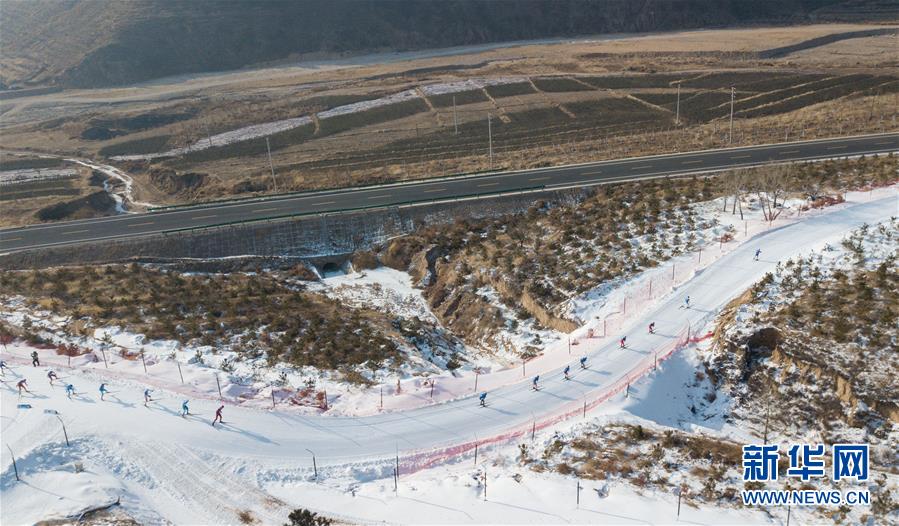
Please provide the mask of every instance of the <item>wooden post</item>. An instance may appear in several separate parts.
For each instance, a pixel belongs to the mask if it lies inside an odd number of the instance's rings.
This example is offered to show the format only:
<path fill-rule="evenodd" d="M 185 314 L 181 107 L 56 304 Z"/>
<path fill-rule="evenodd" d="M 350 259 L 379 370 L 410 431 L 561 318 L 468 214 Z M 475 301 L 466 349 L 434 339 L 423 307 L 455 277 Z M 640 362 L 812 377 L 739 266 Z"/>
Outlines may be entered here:
<path fill-rule="evenodd" d="M 587 402 L 585 398 L 583 406 L 583 417 L 586 418 Z"/>
<path fill-rule="evenodd" d="M 70 447 L 69 441 L 67 436 L 67 432 L 64 423 L 60 417 L 59 415 L 56 415 L 59 420 L 61 423 L 64 434 L 66 445 L 68 447 Z"/>
<path fill-rule="evenodd" d="M 677 517 L 679 518 L 681 507 L 681 502 L 683 490 L 683 486 L 680 487 L 678 492 L 677 513 Z"/>
<path fill-rule="evenodd" d="M 8 444 L 7 447 L 10 452 L 12 459 L 16 481 L 20 481 L 20 480 L 15 459 L 14 454 Z"/>
<path fill-rule="evenodd" d="M 272 386 L 271 390 L 272 406 L 273 410 L 275 408 L 276 404 L 274 392 L 274 386 Z"/>
<path fill-rule="evenodd" d="M 145 360 L 144 350 L 142 348 L 140 351 L 140 354 L 145 374 L 148 374 L 146 365 Z"/>
<path fill-rule="evenodd" d="M 475 466 L 477 466 L 478 448 L 478 443 L 476 440 L 474 450 L 474 462 Z"/>
<path fill-rule="evenodd" d="M 435 380 L 436 379 L 432 378 L 430 380 L 430 398 L 433 399 L 434 389 L 435 384 Z"/>
<path fill-rule="evenodd" d="M 105 367 L 108 369 L 108 364 L 106 356 L 104 347 L 101 346 L 101 351 L 103 358 Z"/>
<path fill-rule="evenodd" d="M 536 421 L 534 418 L 532 428 L 532 441 L 533 441 L 535 437 L 536 425 Z"/>
<path fill-rule="evenodd" d="M 478 369 L 475 370 L 475 378 L 474 391 L 477 392 L 478 383 L 478 379 L 480 371 L 479 367 Z"/>
<path fill-rule="evenodd" d="M 380 386 L 380 402 L 379 409 L 383 409 L 383 386 Z"/>
<path fill-rule="evenodd" d="M 220 399 L 224 398 L 223 397 L 221 392 L 220 381 L 217 373 L 215 373 L 215 377 L 217 384 L 218 391 L 220 396 Z"/>
<path fill-rule="evenodd" d="M 484 471 L 484 501 L 487 501 L 487 478 L 488 480 L 487 473 L 487 468 L 485 464 Z"/>
<path fill-rule="evenodd" d="M 177 369 L 178 367 L 179 374 L 181 381 L 182 384 L 184 384 L 184 381 L 182 372 L 180 364 L 180 362 L 176 361 Z"/>

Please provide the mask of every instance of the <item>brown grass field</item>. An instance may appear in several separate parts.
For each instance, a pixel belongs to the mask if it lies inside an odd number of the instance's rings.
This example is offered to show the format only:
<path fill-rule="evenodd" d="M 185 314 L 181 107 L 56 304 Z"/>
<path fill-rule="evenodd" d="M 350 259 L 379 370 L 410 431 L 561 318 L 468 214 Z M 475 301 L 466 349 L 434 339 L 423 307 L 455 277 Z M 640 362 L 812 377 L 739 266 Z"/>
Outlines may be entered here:
<path fill-rule="evenodd" d="M 885 27 L 854 24 L 822 24 L 810 26 L 677 32 L 603 40 L 588 38 L 567 43 L 511 46 L 454 56 L 428 57 L 374 64 L 365 58 L 313 68 L 290 65 L 164 80 L 149 85 L 97 90 L 77 90 L 0 100 L 0 149 L 81 156 L 101 160 L 111 155 L 163 151 L 244 126 L 315 114 L 326 109 L 436 83 L 488 77 L 523 77 L 521 83 L 457 92 L 455 118 L 460 132 L 454 134 L 452 96 L 439 95 L 330 119 L 270 136 L 280 190 L 301 190 L 488 170 L 486 116 L 493 115 L 494 169 L 524 168 L 725 145 L 730 85 L 737 87 L 735 144 L 743 144 L 898 129 L 899 71 L 895 35 L 850 39 L 806 49 L 775 59 L 757 59 L 757 52 L 831 34 Z M 136 177 L 136 198 L 162 204 L 272 191 L 263 137 L 150 162 L 110 162 Z M 33 221 L 33 212 L 47 203 L 24 199 L 12 214 L 0 217 L 4 224 Z M 176 180 L 185 174 L 203 181 L 187 190 Z M 677 82 L 681 81 L 680 121 L 675 123 Z"/>

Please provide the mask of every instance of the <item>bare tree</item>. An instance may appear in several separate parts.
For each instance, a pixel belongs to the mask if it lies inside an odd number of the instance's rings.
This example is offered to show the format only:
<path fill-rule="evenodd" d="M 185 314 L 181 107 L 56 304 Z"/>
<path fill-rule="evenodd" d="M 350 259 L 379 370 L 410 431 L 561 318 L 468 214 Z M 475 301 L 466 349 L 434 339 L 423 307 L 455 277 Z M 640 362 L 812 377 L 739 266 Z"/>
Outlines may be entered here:
<path fill-rule="evenodd" d="M 780 214 L 783 208 L 778 208 L 778 200 L 784 197 L 785 193 L 785 186 L 784 181 L 787 175 L 789 167 L 785 165 L 773 166 L 763 167 L 755 177 L 753 186 L 763 212 L 763 216 L 766 221 L 774 221 Z"/>

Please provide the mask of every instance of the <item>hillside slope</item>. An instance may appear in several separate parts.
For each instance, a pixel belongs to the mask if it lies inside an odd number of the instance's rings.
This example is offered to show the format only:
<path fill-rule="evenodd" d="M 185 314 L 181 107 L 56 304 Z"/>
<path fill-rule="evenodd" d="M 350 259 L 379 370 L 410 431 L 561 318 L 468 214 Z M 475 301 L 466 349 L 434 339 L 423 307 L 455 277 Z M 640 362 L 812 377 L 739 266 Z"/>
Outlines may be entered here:
<path fill-rule="evenodd" d="M 151 0 L 140 2 L 115 2 L 107 0 L 22 1 L 7 0 L 0 7 L 0 88 L 51 85 L 94 87 L 137 82 L 176 74 L 232 69 L 300 54 L 334 54 L 382 50 L 406 50 L 547 37 L 622 32 L 638 32 L 757 23 L 784 23 L 809 21 L 819 10 L 845 6 L 842 0 L 795 0 L 747 2 L 732 0 L 626 0 L 553 2 L 548 0 L 483 0 L 434 2 L 353 0 L 337 2 L 314 0 L 291 2 L 260 2 L 249 0 L 186 2 Z M 858 11 L 851 5 L 837 13 Z"/>

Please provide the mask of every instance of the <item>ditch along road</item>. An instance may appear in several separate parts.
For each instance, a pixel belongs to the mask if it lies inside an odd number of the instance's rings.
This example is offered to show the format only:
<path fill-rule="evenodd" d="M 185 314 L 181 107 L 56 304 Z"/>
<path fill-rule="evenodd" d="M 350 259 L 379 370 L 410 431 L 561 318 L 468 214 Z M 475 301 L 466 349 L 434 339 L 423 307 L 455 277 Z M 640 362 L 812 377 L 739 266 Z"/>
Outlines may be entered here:
<path fill-rule="evenodd" d="M 185 230 L 207 228 L 227 224 L 278 219 L 301 215 L 427 203 L 466 198 L 485 198 L 504 193 L 551 190 L 716 171 L 773 163 L 784 163 L 884 153 L 899 151 L 899 133 L 882 134 L 669 154 L 532 170 L 451 177 L 402 183 L 202 204 L 185 207 L 174 207 L 149 212 L 31 226 L 0 230 L 0 254 L 51 246 L 87 243 L 104 240 L 160 235 Z"/>
<path fill-rule="evenodd" d="M 58 447 L 63 439 L 54 416 L 43 411 L 57 410 L 68 428 L 69 439 L 77 439 L 82 448 L 103 448 L 101 460 L 115 466 L 122 462 L 131 464 L 148 450 L 189 449 L 205 462 L 227 462 L 230 470 L 220 478 L 256 473 L 251 486 L 261 481 L 258 476 L 312 478 L 312 452 L 316 454 L 319 479 L 347 476 L 391 477 L 395 462 L 403 475 L 470 453 L 474 447 L 502 443 L 569 418 L 581 418 L 581 407 L 592 408 L 612 396 L 624 396 L 620 389 L 650 369 L 657 352 L 664 356 L 682 347 L 687 327 L 704 328 L 729 301 L 774 269 L 779 261 L 809 254 L 811 250 L 839 242 L 853 228 L 886 220 L 897 213 L 897 194 L 863 203 L 850 201 L 829 212 L 759 234 L 696 274 L 625 328 L 629 346 L 623 349 L 614 341 L 589 353 L 586 370 L 577 366 L 578 356 L 572 356 L 572 379 L 565 380 L 560 367 L 541 376 L 539 390 L 533 391 L 530 378 L 487 392 L 487 407 L 480 407 L 476 394 L 442 403 L 406 410 L 359 417 L 296 414 L 292 412 L 226 405 L 224 412 L 225 425 L 210 426 L 218 400 L 193 399 L 190 406 L 194 416 L 180 417 L 182 394 L 156 389 L 158 400 L 143 408 L 141 381 L 133 376 L 125 378 L 95 365 L 83 368 L 53 367 L 82 394 L 68 401 L 61 387 L 49 388 L 44 368 L 31 368 L 27 347 L 17 347 L 3 357 L 17 368 L 2 383 L 3 442 L 16 450 L 21 465 L 41 456 L 44 449 Z M 20 376 L 27 378 L 35 394 L 19 398 L 14 387 Z M 3 480 L 11 478 L 11 458 L 3 451 Z M 113 394 L 100 401 L 96 389 L 105 381 Z M 646 325 L 656 322 L 656 334 L 647 334 Z M 691 296 L 691 309 L 682 308 L 686 295 Z M 31 404 L 31 409 L 16 409 L 19 402 Z M 759 261 L 753 259 L 757 247 L 763 250 Z"/>

